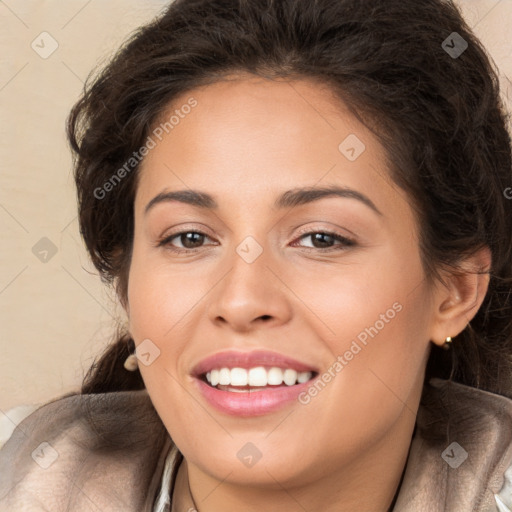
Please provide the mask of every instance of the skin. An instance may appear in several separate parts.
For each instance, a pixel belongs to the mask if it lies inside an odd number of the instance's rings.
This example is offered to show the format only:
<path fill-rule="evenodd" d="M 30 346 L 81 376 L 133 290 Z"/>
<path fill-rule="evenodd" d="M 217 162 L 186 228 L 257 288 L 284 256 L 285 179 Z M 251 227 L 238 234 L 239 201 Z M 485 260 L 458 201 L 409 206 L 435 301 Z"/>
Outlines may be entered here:
<path fill-rule="evenodd" d="M 173 439 L 185 458 L 178 475 L 187 482 L 198 511 L 301 511 L 305 510 L 381 512 L 388 509 L 397 490 L 411 440 L 431 343 L 442 345 L 446 337 L 459 334 L 479 308 L 487 290 L 488 276 L 471 271 L 490 267 L 489 250 L 483 250 L 460 264 L 467 272 L 458 278 L 444 273 L 446 284 L 427 282 L 420 260 L 418 225 L 405 193 L 391 182 L 385 164 L 384 151 L 373 134 L 357 121 L 328 89 L 308 79 L 288 83 L 238 75 L 231 79 L 190 91 L 174 101 L 170 113 L 193 97 L 199 104 L 147 154 L 142 166 L 135 201 L 135 233 L 126 307 L 130 331 L 137 345 L 149 338 L 161 353 L 149 366 L 138 364 L 152 402 Z M 295 401 L 279 411 L 258 417 L 240 418 L 215 411 L 200 395 L 189 372 L 204 357 L 229 348 L 247 351 L 258 348 L 278 351 L 327 371 L 364 329 L 374 325 L 396 302 L 403 307 L 306 406 Z M 274 199 L 289 188 L 334 185 L 351 188 L 367 196 L 381 212 L 381 216 L 357 199 L 329 197 L 305 205 L 279 210 L 273 208 Z M 176 202 L 157 203 L 145 216 L 144 207 L 161 191 L 196 189 L 212 194 L 220 205 L 212 211 Z M 349 134 L 355 134 L 367 149 L 352 163 L 337 148 Z M 264 251 L 253 263 L 247 263 L 235 250 L 248 235 L 254 238 Z M 236 454 L 247 442 L 253 443 L 263 456 L 253 467 L 245 467 Z M 333 231 L 356 242 L 348 247 L 329 237 L 323 246 L 299 230 L 315 233 Z M 179 231 L 206 233 L 194 245 L 178 235 L 164 248 L 157 241 Z M 192 254 L 174 254 L 168 247 L 197 249 Z"/>

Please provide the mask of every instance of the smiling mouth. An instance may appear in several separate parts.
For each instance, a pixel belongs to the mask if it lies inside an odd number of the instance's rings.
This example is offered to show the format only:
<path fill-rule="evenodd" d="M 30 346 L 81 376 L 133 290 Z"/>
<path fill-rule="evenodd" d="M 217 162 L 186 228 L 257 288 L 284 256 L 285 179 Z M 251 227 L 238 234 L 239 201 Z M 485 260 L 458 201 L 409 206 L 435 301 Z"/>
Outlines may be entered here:
<path fill-rule="evenodd" d="M 238 368 L 229 368 L 225 367 L 214 369 L 200 375 L 199 379 L 211 387 L 218 390 L 236 393 L 249 393 L 295 386 L 309 381 L 313 379 L 317 376 L 317 372 L 311 371 L 304 371 L 300 372 L 290 368 L 270 367 L 259 366 L 250 369 Z"/>

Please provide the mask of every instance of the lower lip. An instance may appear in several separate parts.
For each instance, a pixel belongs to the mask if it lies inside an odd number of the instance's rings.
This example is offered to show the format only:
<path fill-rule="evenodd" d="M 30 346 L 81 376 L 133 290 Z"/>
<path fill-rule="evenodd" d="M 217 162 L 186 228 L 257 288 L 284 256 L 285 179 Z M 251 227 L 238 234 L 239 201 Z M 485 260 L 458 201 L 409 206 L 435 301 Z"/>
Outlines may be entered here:
<path fill-rule="evenodd" d="M 281 409 L 285 406 L 297 399 L 298 395 L 309 387 L 314 379 L 309 380 L 309 381 L 291 386 L 283 386 L 272 389 L 255 391 L 246 393 L 238 392 L 232 392 L 220 390 L 209 385 L 200 379 L 196 378 L 197 384 L 201 393 L 207 402 L 223 413 L 236 416 L 255 416 L 267 414 Z"/>

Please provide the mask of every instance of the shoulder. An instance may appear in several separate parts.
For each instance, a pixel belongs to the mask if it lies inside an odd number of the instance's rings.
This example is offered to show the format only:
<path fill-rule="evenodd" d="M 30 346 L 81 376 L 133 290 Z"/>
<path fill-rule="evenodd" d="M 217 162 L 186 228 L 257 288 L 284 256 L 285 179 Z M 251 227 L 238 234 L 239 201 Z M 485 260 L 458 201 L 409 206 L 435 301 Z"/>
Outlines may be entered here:
<path fill-rule="evenodd" d="M 436 378 L 432 378 L 424 390 L 418 416 L 418 424 L 427 439 L 432 438 L 445 437 L 445 428 L 450 427 L 451 433 L 465 439 L 471 444 L 475 443 L 479 445 L 485 441 L 490 442 L 488 446 L 504 451 L 512 445 L 512 398 L 455 382 Z"/>
<path fill-rule="evenodd" d="M 415 510 L 471 510 L 475 512 L 510 512 L 507 507 L 512 507 L 510 480 L 512 461 L 512 398 L 447 380 L 431 379 L 424 389 L 418 413 L 415 433 L 412 443 L 405 474 L 402 499 L 397 503 L 396 512 Z M 503 508 L 498 507 L 501 499 Z"/>
<path fill-rule="evenodd" d="M 512 399 L 506 396 L 452 382 L 445 381 L 438 379 L 432 379 L 431 383 L 439 390 L 446 411 L 450 410 L 451 425 L 458 422 L 460 426 L 455 429 L 455 436 L 464 440 L 468 448 L 467 458 L 479 460 L 479 469 L 482 474 L 480 480 L 482 493 L 480 499 L 482 509 L 503 512 L 512 512 Z"/>
<path fill-rule="evenodd" d="M 21 510 L 30 504 L 29 510 L 92 510 L 132 510 L 134 502 L 144 511 L 145 491 L 153 480 L 153 475 L 164 445 L 167 441 L 166 431 L 151 402 L 146 390 L 87 395 L 73 394 L 66 395 L 43 405 L 19 423 L 12 435 L 0 450 L 0 510 Z M 78 502 L 82 508 L 77 508 Z"/>

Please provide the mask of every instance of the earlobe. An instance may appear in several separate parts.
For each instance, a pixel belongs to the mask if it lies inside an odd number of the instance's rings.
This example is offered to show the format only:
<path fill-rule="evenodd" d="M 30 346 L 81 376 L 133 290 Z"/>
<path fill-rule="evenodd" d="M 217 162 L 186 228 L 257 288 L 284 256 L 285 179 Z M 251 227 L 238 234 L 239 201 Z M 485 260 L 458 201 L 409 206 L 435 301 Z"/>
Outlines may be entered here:
<path fill-rule="evenodd" d="M 476 314 L 484 300 L 488 289 L 490 277 L 489 273 L 491 266 L 491 254 L 488 247 L 484 247 L 461 263 L 456 271 L 446 272 L 442 275 L 444 283 L 438 282 L 434 293 L 434 306 L 431 339 L 436 345 L 443 346 L 447 337 L 453 338 L 463 331 Z"/>

